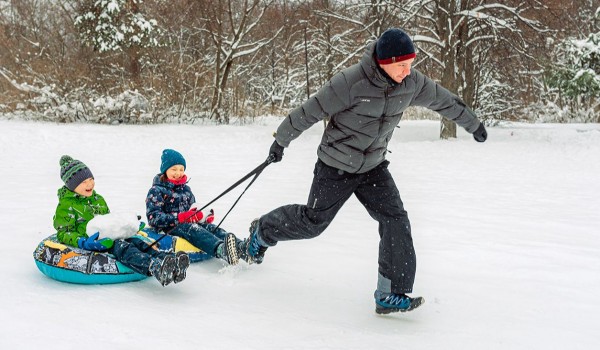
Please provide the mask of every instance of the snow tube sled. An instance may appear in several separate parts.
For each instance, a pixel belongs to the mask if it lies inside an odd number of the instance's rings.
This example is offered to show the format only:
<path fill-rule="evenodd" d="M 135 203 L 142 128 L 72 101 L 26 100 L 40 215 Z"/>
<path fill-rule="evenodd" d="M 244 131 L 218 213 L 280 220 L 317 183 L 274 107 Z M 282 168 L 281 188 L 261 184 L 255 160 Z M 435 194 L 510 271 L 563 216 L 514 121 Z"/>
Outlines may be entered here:
<path fill-rule="evenodd" d="M 139 274 L 122 264 L 116 261 L 114 257 L 107 253 L 102 253 L 89 251 L 65 245 L 59 242 L 55 234 L 43 240 L 38 246 L 34 252 L 35 263 L 40 271 L 47 276 L 53 279 L 64 282 L 82 284 L 107 284 L 127 282 L 140 280 L 146 278 L 147 276 Z"/>
<path fill-rule="evenodd" d="M 106 253 L 94 252 L 66 245 L 59 242 L 55 233 L 54 234 L 41 241 L 33 253 L 35 262 L 39 270 L 48 277 L 59 281 L 78 284 L 110 284 L 136 281 L 144 279 L 148 276 L 135 272 L 115 259 L 113 255 Z M 156 245 L 158 249 L 165 250 L 184 251 L 188 253 L 191 262 L 197 262 L 209 259 L 211 256 L 201 251 L 183 238 L 168 236 L 159 241 Z M 134 236 L 150 244 L 163 235 L 155 232 L 150 229 L 145 229 L 139 232 Z"/>

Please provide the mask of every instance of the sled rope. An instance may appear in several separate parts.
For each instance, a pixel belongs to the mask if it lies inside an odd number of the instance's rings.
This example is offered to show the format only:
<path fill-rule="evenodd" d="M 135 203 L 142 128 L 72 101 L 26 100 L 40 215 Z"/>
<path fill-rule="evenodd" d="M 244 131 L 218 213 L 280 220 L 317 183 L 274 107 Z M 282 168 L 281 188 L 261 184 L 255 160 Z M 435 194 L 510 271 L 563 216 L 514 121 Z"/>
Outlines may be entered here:
<path fill-rule="evenodd" d="M 249 178 L 254 176 L 243 191 L 236 200 L 231 207 L 223 217 L 219 223 L 214 229 L 213 232 L 217 230 L 245 193 L 258 177 L 266 167 L 274 161 L 274 156 L 270 155 L 267 159 L 257 167 L 242 178 L 232 185 L 218 196 L 211 201 L 200 209 L 200 212 L 207 207 L 238 186 Z"/>

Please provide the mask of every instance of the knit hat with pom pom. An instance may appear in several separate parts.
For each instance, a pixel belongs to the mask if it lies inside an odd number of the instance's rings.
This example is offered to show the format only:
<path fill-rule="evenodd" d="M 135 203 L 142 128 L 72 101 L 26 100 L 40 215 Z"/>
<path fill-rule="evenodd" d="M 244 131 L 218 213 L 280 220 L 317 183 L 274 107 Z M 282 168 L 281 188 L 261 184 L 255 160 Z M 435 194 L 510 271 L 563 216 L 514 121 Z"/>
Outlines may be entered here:
<path fill-rule="evenodd" d="M 60 175 L 62 180 L 66 186 L 69 190 L 74 191 L 81 183 L 89 178 L 93 178 L 93 175 L 89 168 L 82 162 L 74 159 L 67 155 L 63 155 L 60 160 Z"/>

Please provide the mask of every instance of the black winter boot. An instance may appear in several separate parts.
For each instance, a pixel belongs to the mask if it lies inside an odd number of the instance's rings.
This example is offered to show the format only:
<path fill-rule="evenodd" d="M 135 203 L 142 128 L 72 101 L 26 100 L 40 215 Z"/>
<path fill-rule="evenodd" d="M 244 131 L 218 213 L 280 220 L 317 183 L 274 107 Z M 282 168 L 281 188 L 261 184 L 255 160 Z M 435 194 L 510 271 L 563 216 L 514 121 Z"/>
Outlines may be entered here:
<path fill-rule="evenodd" d="M 176 268 L 176 257 L 172 254 L 167 254 L 163 260 L 156 258 L 152 259 L 150 264 L 149 269 L 150 274 L 156 278 L 163 287 L 169 284 L 173 281 L 173 275 Z"/>
<path fill-rule="evenodd" d="M 186 277 L 186 271 L 190 264 L 190 260 L 188 255 L 184 252 L 176 252 L 176 267 L 173 274 L 173 280 L 175 284 L 182 282 Z"/>
<path fill-rule="evenodd" d="M 260 237 L 259 232 L 259 218 L 252 220 L 249 230 L 250 234 L 248 239 L 244 240 L 246 246 L 246 250 L 248 258 L 248 262 L 251 263 L 261 264 L 263 261 L 265 253 L 268 247 L 262 243 L 264 243 Z"/>

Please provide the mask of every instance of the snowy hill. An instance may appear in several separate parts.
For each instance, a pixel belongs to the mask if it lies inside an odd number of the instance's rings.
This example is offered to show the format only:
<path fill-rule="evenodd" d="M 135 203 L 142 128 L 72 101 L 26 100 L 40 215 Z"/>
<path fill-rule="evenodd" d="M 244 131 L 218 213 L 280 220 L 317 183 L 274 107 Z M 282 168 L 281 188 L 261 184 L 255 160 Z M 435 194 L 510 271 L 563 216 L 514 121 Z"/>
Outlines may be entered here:
<path fill-rule="evenodd" d="M 3 225 L 0 271 L 3 281 L 0 290 L 0 349 L 92 349 L 458 349 L 595 349 L 600 342 L 597 329 L 600 324 L 600 125 L 537 125 L 509 124 L 488 129 L 488 142 L 479 145 L 462 129 L 457 140 L 438 141 L 439 123 L 427 121 L 402 122 L 390 144 L 389 164 L 411 220 L 418 261 L 414 294 L 424 296 L 427 304 L 412 313 L 376 316 L 372 296 L 377 280 L 377 225 L 354 197 L 347 203 L 325 233 L 314 240 L 283 242 L 267 251 L 263 265 L 225 267 L 218 260 L 191 265 L 185 282 L 163 288 L 153 279 L 110 286 L 85 286 L 60 283 L 39 273 L 31 255 L 38 242 L 52 233 L 52 218 L 57 202 L 56 191 L 61 185 L 58 160 L 65 153 L 88 164 L 96 178 L 96 190 L 105 197 L 113 212 L 144 212 L 144 198 L 159 167 L 162 148 L 176 148 L 186 157 L 191 186 L 199 203 L 208 202 L 264 160 L 279 120 L 267 119 L 245 126 L 204 126 L 182 125 L 136 126 L 63 125 L 0 120 L 0 215 Z M 243 238 L 252 219 L 280 205 L 306 201 L 323 125 L 316 125 L 287 148 L 283 161 L 267 168 L 222 225 Z M 213 205 L 218 221 L 241 192 L 241 187 Z"/>

